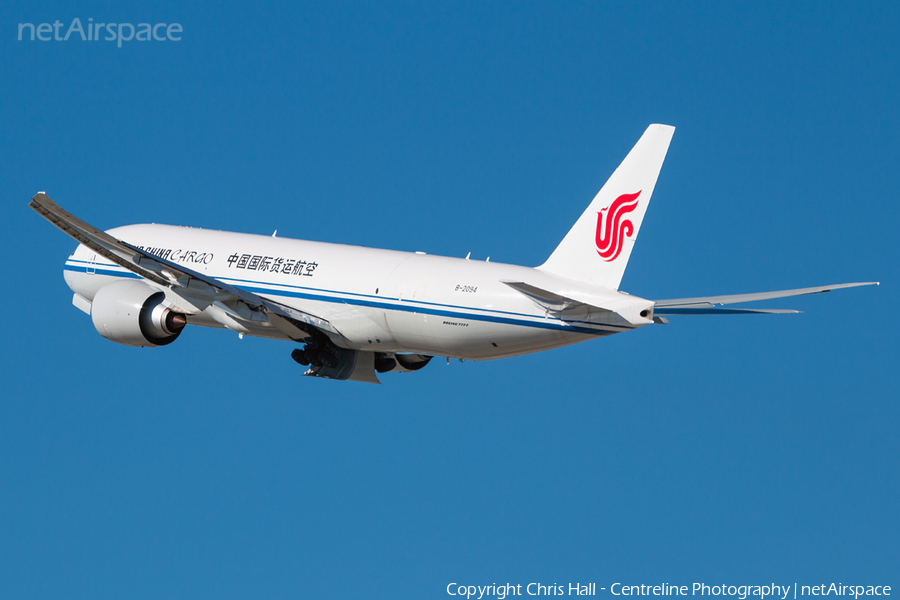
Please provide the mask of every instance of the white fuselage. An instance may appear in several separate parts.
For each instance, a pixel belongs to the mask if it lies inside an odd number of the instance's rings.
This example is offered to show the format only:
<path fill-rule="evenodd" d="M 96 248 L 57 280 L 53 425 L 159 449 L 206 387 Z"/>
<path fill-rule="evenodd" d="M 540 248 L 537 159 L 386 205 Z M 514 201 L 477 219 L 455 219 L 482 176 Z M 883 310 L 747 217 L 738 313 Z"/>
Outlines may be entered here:
<path fill-rule="evenodd" d="M 629 322 L 607 312 L 584 312 L 581 316 L 557 318 L 533 299 L 506 285 L 502 281 L 523 282 L 626 314 L 653 303 L 626 294 L 556 277 L 535 268 L 336 244 L 163 225 L 132 225 L 109 230 L 110 234 L 154 255 L 329 321 L 344 337 L 332 341 L 346 348 L 387 352 L 410 352 L 475 360 L 495 359 L 545 350 L 635 328 L 651 321 L 640 319 Z M 99 288 L 118 278 L 138 277 L 80 245 L 66 262 L 65 279 L 74 293 L 90 302 Z M 234 319 L 215 304 L 198 309 L 172 295 L 172 302 L 187 314 L 189 324 L 228 328 L 243 334 L 279 339 L 290 339 L 268 322 Z"/>

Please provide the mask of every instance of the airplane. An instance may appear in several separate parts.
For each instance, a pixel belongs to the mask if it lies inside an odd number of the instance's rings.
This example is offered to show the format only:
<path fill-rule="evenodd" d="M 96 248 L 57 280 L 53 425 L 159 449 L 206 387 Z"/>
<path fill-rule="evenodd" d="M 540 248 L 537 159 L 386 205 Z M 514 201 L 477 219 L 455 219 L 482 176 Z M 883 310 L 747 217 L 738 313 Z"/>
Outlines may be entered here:
<path fill-rule="evenodd" d="M 379 384 L 377 373 L 418 371 L 435 356 L 465 360 L 491 360 L 547 350 L 667 321 L 667 316 L 695 314 L 770 314 L 799 312 L 781 309 L 721 308 L 732 304 L 825 292 L 879 282 L 848 283 L 770 292 L 650 301 L 618 290 L 669 146 L 675 127 L 651 124 L 551 255 L 538 268 L 347 245 L 156 224 L 127 225 L 103 232 L 63 210 L 43 192 L 35 194 L 28 206 L 80 243 L 64 264 L 64 279 L 73 292 L 73 304 L 90 316 L 99 335 L 122 345 L 157 348 L 174 342 L 188 325 L 222 328 L 246 335 L 303 344 L 290 354 L 297 363 L 309 367 L 303 375 Z"/>

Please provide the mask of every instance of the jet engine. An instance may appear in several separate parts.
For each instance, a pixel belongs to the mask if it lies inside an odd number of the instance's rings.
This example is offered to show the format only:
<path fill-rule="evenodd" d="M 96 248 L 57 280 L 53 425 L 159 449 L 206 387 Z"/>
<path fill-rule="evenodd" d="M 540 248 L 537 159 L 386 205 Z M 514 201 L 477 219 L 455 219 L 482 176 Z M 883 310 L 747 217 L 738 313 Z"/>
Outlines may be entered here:
<path fill-rule="evenodd" d="M 185 315 L 174 311 L 164 305 L 165 294 L 141 281 L 125 280 L 106 284 L 95 293 L 91 307 L 91 317 L 97 331 L 105 338 L 120 344 L 139 347 L 153 347 L 165 345 L 174 341 L 180 334 L 187 322 Z"/>

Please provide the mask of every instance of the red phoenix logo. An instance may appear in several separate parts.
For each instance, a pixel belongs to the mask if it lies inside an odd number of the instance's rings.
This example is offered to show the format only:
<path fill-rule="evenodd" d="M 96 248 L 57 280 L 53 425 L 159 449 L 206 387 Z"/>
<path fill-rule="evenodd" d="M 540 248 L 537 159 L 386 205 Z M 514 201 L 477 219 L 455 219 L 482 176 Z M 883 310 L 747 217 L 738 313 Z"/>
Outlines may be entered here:
<path fill-rule="evenodd" d="M 640 189 L 637 193 L 620 195 L 609 207 L 600 210 L 598 216 L 596 234 L 596 245 L 598 253 L 606 263 L 615 260 L 620 254 L 625 237 L 630 237 L 634 229 L 633 224 L 629 219 L 622 220 L 623 216 L 635 210 L 638 204 L 638 198 L 641 193 Z"/>

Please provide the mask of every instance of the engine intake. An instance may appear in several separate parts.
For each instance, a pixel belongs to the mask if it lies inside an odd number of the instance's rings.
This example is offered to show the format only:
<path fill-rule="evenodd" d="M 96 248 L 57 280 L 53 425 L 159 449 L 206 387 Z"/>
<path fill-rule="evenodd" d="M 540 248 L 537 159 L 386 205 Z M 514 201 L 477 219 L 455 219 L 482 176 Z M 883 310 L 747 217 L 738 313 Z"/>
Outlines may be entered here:
<path fill-rule="evenodd" d="M 117 281 L 103 286 L 95 294 L 91 307 L 91 317 L 97 331 L 105 338 L 120 344 L 139 347 L 153 347 L 165 345 L 174 341 L 180 334 L 187 322 L 186 315 L 174 311 L 164 305 L 165 294 L 141 281 Z"/>

